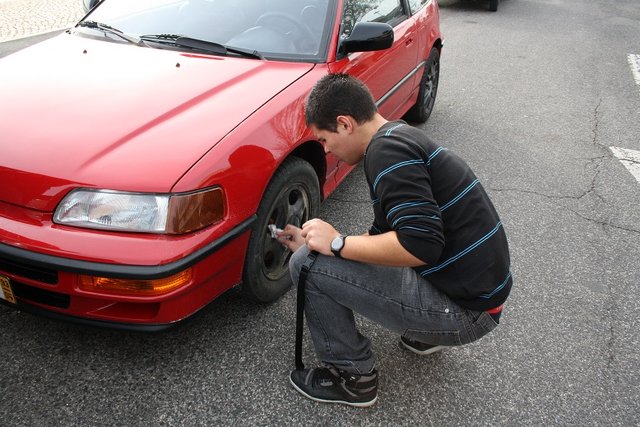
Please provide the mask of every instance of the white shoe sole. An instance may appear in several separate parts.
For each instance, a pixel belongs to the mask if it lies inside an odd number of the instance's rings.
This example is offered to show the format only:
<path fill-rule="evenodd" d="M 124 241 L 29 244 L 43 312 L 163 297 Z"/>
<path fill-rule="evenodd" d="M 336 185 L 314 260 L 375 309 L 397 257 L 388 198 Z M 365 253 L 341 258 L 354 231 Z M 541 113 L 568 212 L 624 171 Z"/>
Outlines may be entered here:
<path fill-rule="evenodd" d="M 370 401 L 366 402 L 351 402 L 340 400 L 330 400 L 317 398 L 310 395 L 296 385 L 290 376 L 289 381 L 291 385 L 292 385 L 294 389 L 307 398 L 317 402 L 328 403 L 336 403 L 348 405 L 354 407 L 369 407 L 373 405 L 377 400 L 377 396 Z"/>
<path fill-rule="evenodd" d="M 440 345 L 430 348 L 426 350 L 419 350 L 407 344 L 401 339 L 400 338 L 400 342 L 403 347 L 412 352 L 419 355 L 428 355 L 442 350 L 446 348 L 448 347 Z"/>

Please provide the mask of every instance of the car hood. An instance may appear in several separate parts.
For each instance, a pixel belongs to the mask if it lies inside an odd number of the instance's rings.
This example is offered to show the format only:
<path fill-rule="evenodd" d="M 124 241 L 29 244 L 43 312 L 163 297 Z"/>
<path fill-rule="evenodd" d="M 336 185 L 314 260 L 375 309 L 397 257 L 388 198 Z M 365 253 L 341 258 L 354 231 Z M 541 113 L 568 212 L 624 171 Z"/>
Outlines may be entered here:
<path fill-rule="evenodd" d="M 192 165 L 245 119 L 285 88 L 312 68 L 314 64 L 265 61 L 193 54 L 90 39 L 70 34 L 63 34 L 0 60 L 0 183 L 0 201 L 50 212 L 69 189 L 80 186 L 135 191 L 167 192 Z"/>

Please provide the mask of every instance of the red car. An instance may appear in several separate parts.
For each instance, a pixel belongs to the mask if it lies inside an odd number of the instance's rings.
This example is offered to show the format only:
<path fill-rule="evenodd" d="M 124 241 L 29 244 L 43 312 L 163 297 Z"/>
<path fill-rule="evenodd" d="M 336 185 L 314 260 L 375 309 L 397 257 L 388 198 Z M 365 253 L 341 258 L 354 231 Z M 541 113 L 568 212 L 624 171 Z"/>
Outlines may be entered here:
<path fill-rule="evenodd" d="M 238 283 L 246 294 L 259 301 L 270 302 L 289 290 L 288 251 L 271 238 L 269 225 L 301 224 L 318 213 L 319 205 L 351 170 L 325 151 L 305 126 L 303 112 L 305 98 L 317 79 L 330 72 L 346 72 L 361 78 L 372 90 L 382 114 L 390 119 L 426 120 L 432 109 L 437 90 L 441 41 L 437 0 L 103 0 L 73 29 L 0 60 L 0 300 L 12 307 L 52 317 L 118 328 L 158 330 L 186 318 Z"/>

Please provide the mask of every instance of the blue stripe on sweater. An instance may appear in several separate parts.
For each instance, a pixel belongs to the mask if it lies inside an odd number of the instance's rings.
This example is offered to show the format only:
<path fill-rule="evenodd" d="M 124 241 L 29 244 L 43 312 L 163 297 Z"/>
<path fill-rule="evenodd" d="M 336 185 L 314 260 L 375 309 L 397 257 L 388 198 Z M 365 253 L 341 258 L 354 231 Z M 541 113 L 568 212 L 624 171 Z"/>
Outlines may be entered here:
<path fill-rule="evenodd" d="M 511 278 L 512 274 L 509 270 L 506 278 L 505 279 L 501 284 L 490 293 L 484 294 L 479 295 L 480 298 L 489 299 L 494 295 L 505 287 L 508 281 Z"/>
<path fill-rule="evenodd" d="M 433 235 L 437 235 L 436 234 L 433 230 L 422 228 L 410 226 L 403 226 L 398 228 L 398 231 L 408 229 L 406 230 L 410 230 L 426 233 Z"/>
<path fill-rule="evenodd" d="M 392 131 L 402 126 L 403 124 L 404 123 L 400 123 L 390 128 L 385 132 L 385 136 L 387 136 L 387 137 L 391 135 Z"/>
<path fill-rule="evenodd" d="M 443 151 L 446 151 L 447 149 L 443 147 L 440 147 L 432 153 L 428 158 L 427 166 L 429 166 L 431 162 L 432 159 L 434 158 Z"/>
<path fill-rule="evenodd" d="M 480 239 L 459 253 L 440 264 L 435 266 L 420 273 L 423 277 L 440 270 L 444 268 L 475 249 L 483 243 L 490 238 L 499 230 L 502 225 L 500 221 L 499 221 L 494 228 L 488 233 Z"/>
<path fill-rule="evenodd" d="M 479 179 L 476 179 L 466 188 L 459 194 L 454 198 L 443 206 L 441 207 L 441 211 L 445 210 L 454 204 L 462 198 L 474 187 L 479 183 Z"/>
<path fill-rule="evenodd" d="M 378 183 L 383 176 L 397 169 L 407 166 L 418 164 L 424 164 L 424 161 L 421 159 L 415 159 L 413 160 L 409 160 L 397 163 L 380 172 L 374 181 L 373 186 L 372 185 L 374 193 L 375 189 Z"/>
<path fill-rule="evenodd" d="M 438 216 L 434 215 L 408 215 L 397 218 L 392 224 L 391 227 L 394 228 L 401 221 L 408 219 L 422 218 L 426 218 L 436 220 L 438 220 L 439 222 L 440 218 Z"/>
<path fill-rule="evenodd" d="M 420 202 L 406 202 L 395 206 L 389 210 L 386 216 L 387 220 L 389 220 L 391 215 L 395 213 L 397 211 L 406 208 L 425 205 L 429 205 L 433 203 L 425 201 L 424 201 Z"/>

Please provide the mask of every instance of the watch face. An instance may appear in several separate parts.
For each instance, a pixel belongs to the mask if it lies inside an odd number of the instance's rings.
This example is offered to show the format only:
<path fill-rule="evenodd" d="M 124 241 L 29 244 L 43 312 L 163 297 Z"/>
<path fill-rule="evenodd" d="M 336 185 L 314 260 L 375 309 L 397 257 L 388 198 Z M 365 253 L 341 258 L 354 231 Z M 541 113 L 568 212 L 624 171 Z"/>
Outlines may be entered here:
<path fill-rule="evenodd" d="M 331 247 L 332 251 L 340 251 L 342 248 L 344 244 L 344 240 L 342 236 L 337 236 L 337 237 L 333 239 L 331 243 Z"/>

